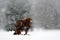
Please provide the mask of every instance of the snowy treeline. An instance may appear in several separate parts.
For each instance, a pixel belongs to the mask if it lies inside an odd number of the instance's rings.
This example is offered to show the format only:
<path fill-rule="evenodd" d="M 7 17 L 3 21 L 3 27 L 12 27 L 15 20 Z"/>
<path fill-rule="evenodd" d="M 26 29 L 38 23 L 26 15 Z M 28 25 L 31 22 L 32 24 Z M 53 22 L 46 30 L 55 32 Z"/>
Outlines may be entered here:
<path fill-rule="evenodd" d="M 1 9 L 3 13 L 4 10 L 2 10 L 4 8 L 5 9 L 5 12 L 3 14 L 0 12 L 0 14 L 2 14 L 3 15 L 2 18 L 0 19 L 1 21 L 0 21 L 0 25 L 5 24 L 4 27 L 7 28 L 7 29 L 11 27 L 9 25 L 11 25 L 12 28 L 12 23 L 14 25 L 15 22 L 16 22 L 16 20 L 18 20 L 26 17 L 31 17 L 33 19 L 33 24 L 32 27 L 34 28 L 35 26 L 36 28 L 47 28 L 47 29 L 60 29 L 60 0 L 8 0 L 9 1 L 5 0 L 6 2 L 4 3 L 4 1 L 2 1 L 2 4 L 0 4 L 1 7 L 4 4 L 5 4 L 4 7 Z M 2 19 L 5 19 L 2 21 Z M 7 28 L 8 25 L 8 28 Z"/>

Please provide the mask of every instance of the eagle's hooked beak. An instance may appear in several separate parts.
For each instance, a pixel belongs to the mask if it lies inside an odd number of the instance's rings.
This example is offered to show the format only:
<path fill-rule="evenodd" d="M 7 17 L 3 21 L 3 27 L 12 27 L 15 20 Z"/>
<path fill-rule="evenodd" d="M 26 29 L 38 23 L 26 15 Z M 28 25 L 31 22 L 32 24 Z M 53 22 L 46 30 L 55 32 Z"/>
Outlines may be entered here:
<path fill-rule="evenodd" d="M 29 21 L 32 22 L 32 21 L 33 20 Z"/>
<path fill-rule="evenodd" d="M 29 21 L 32 23 L 32 20 Z"/>

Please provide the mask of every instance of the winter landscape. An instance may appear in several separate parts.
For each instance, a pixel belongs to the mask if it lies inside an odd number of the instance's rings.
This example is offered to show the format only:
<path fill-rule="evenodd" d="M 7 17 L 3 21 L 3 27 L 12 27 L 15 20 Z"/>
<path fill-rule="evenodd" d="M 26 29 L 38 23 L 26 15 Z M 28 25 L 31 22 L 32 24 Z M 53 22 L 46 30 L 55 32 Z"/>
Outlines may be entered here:
<path fill-rule="evenodd" d="M 0 40 L 60 40 L 60 0 L 0 0 Z M 25 18 L 28 17 L 32 18 L 33 24 L 32 25 L 32 29 L 30 30 L 29 31 L 27 35 L 13 35 L 14 31 L 13 32 L 14 28 L 14 25 L 17 20 Z M 22 33 L 24 33 L 23 31 Z"/>

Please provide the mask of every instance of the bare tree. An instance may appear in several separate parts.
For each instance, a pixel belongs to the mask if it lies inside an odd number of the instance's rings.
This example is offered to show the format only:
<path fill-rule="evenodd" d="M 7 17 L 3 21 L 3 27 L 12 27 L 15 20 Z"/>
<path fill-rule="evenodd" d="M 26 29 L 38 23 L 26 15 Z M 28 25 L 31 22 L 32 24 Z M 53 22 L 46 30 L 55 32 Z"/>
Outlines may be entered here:
<path fill-rule="evenodd" d="M 7 22 L 9 23 L 7 25 L 9 25 L 15 23 L 16 21 L 21 19 L 25 17 L 24 15 L 26 14 L 26 17 L 29 13 L 30 12 L 30 8 L 31 7 L 29 3 L 27 0 L 10 0 L 9 4 L 7 5 L 6 18 L 7 18 Z M 26 13 L 27 13 L 27 14 Z M 11 26 L 12 26 L 12 25 Z"/>

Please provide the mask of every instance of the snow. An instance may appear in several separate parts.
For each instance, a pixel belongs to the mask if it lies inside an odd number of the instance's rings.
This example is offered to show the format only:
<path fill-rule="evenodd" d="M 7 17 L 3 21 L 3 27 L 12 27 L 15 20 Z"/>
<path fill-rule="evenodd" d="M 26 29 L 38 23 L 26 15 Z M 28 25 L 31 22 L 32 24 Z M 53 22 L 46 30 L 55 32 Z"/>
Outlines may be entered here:
<path fill-rule="evenodd" d="M 29 3 L 31 2 L 32 5 L 31 5 L 31 14 L 34 21 L 34 27 L 36 26 L 36 27 L 40 27 L 41 25 L 40 25 L 41 22 L 44 25 L 46 22 L 48 20 L 48 23 L 47 23 L 48 24 L 47 26 L 51 27 L 49 25 L 52 25 L 53 27 L 56 27 L 50 23 L 55 23 L 53 19 L 54 19 L 54 16 L 57 13 L 59 15 L 60 12 L 60 0 L 48 0 L 48 1 L 47 0 L 31 0 L 31 1 L 29 0 Z M 29 35 L 13 35 L 14 31 L 9 31 L 9 32 L 3 30 L 0 30 L 0 40 L 60 40 L 60 30 L 44 30 L 44 29 L 39 29 L 39 30 L 36 30 L 36 29 L 34 31 L 31 32 L 30 30 L 29 33 L 28 33 Z M 0 0 L 0 1 L 2 1 L 2 2 L 0 2 L 0 9 L 1 9 L 0 15 L 4 16 L 2 17 L 3 21 L 2 21 L 2 24 L 4 24 L 5 25 L 6 23 L 5 13 L 4 13 L 6 10 L 5 8 L 7 5 L 8 4 L 8 0 Z M 16 1 L 16 4 L 15 4 L 18 8 L 20 4 L 19 4 L 21 1 L 20 0 Z M 48 19 L 46 18 L 47 15 L 49 16 Z M 54 15 L 50 18 L 51 15 Z M 45 12 L 46 9 L 48 10 Z M 22 1 L 24 3 L 25 1 Z M 7 12 L 10 13 L 10 11 Z M 51 14 L 50 16 L 48 14 Z M 60 18 L 60 15 L 58 19 Z M 57 24 L 60 25 L 60 23 Z M 26 9 L 24 6 L 25 9 L 24 10 Z M 39 9 L 42 8 L 42 9 Z M 14 8 L 15 9 L 15 7 Z M 55 10 L 57 10 L 55 11 Z M 37 15 L 39 15 L 37 16 Z M 60 20 L 58 22 L 60 21 Z M 23 32 L 23 33 L 25 33 Z M 19 2 L 18 1 L 19 1 Z M 46 1 L 47 1 L 47 2 Z M 18 2 L 18 3 L 17 2 Z M 46 2 L 46 3 L 45 2 Z M 23 5 L 22 5 L 23 6 Z M 52 7 L 51 7 L 52 6 Z M 18 10 L 18 9 L 17 9 Z M 52 12 L 51 11 L 52 11 Z M 39 14 L 40 13 L 40 14 Z M 47 20 L 46 19 L 47 19 Z M 51 19 L 52 19 L 52 20 Z M 1 25 L 0 25 L 1 26 Z M 3 26 L 3 25 L 2 25 Z M 3 28 L 3 27 L 2 27 Z"/>
<path fill-rule="evenodd" d="M 0 10 L 3 12 L 5 12 L 6 9 L 4 8 Z"/>
<path fill-rule="evenodd" d="M 60 40 L 60 30 L 42 30 L 44 29 L 36 30 L 35 28 L 35 30 L 31 32 L 30 33 L 30 30 L 28 34 L 30 35 L 13 35 L 14 31 L 11 31 L 7 32 L 3 30 L 0 30 L 0 40 Z"/>

